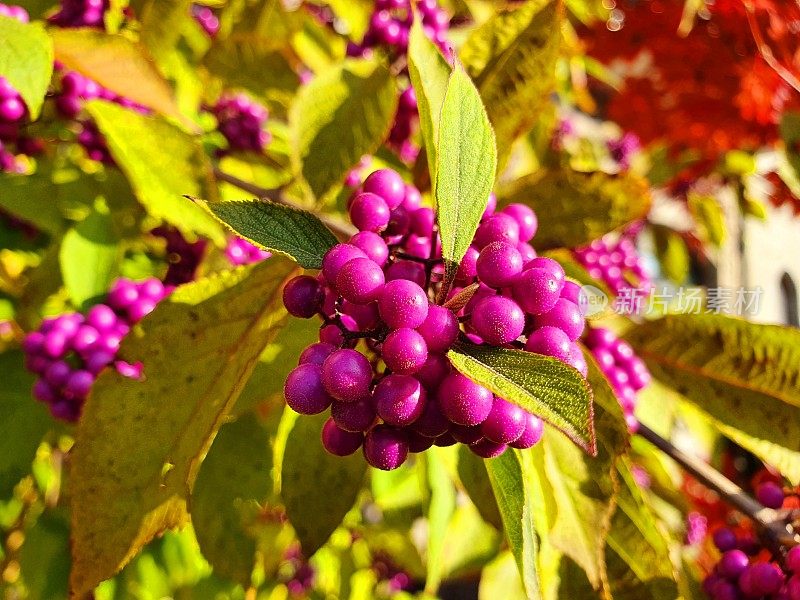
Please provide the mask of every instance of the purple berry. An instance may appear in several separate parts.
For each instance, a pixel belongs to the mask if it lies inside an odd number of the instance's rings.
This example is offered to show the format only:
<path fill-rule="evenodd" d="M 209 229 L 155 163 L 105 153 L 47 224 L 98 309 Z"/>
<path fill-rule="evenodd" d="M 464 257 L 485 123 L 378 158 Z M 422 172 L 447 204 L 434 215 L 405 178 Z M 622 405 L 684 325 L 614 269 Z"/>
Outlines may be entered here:
<path fill-rule="evenodd" d="M 488 198 L 487 205 L 482 216 L 483 220 L 487 219 L 495 213 L 497 203 L 497 199 L 496 195 L 492 192 Z"/>
<path fill-rule="evenodd" d="M 389 251 L 386 243 L 380 235 L 371 231 L 360 231 L 350 239 L 349 244 L 361 249 L 370 259 L 383 268 L 388 259 Z"/>
<path fill-rule="evenodd" d="M 559 299 L 563 285 L 547 270 L 538 268 L 526 269 L 512 285 L 513 296 L 523 310 L 527 313 L 536 315 L 545 313 L 553 308 Z"/>
<path fill-rule="evenodd" d="M 412 430 L 407 430 L 406 434 L 409 452 L 412 453 L 418 453 L 423 452 L 431 447 L 434 443 L 434 438 L 426 437 Z"/>
<path fill-rule="evenodd" d="M 547 312 L 543 314 L 536 315 L 535 322 L 537 327 L 548 326 L 556 327 L 563 330 L 572 341 L 576 341 L 580 336 L 584 328 L 584 318 L 580 312 L 578 306 L 564 299 L 558 299 L 554 307 Z"/>
<path fill-rule="evenodd" d="M 480 425 L 470 426 L 451 424 L 449 430 L 452 436 L 459 442 L 463 444 L 470 445 L 476 443 L 482 439 L 483 437 Z"/>
<path fill-rule="evenodd" d="M 444 415 L 454 424 L 469 426 L 478 425 L 486 419 L 492 409 L 493 401 L 493 395 L 491 391 L 476 383 L 460 373 L 451 373 L 442 382 L 437 392 L 439 406 Z"/>
<path fill-rule="evenodd" d="M 386 272 L 386 281 L 403 280 L 407 280 L 417 284 L 421 289 L 425 284 L 426 276 L 424 268 L 422 264 L 408 260 L 398 260 L 389 266 Z"/>
<path fill-rule="evenodd" d="M 736 548 L 737 542 L 737 538 L 735 534 L 731 529 L 725 528 L 720 528 L 713 533 L 713 541 L 715 545 L 722 553 Z"/>
<path fill-rule="evenodd" d="M 362 193 L 355 196 L 350 206 L 349 211 L 350 218 L 353 224 L 361 231 L 366 231 L 379 232 L 385 230 L 389 224 L 390 216 L 390 210 L 386 202 L 381 197 L 371 193 Z"/>
<path fill-rule="evenodd" d="M 299 414 L 311 415 L 321 413 L 330 406 L 332 399 L 323 385 L 322 378 L 322 369 L 318 364 L 306 363 L 298 366 L 290 372 L 284 385 L 284 396 L 289 407 Z"/>
<path fill-rule="evenodd" d="M 796 574 L 800 574 L 800 546 L 793 546 L 787 553 L 785 563 L 788 570 Z"/>
<path fill-rule="evenodd" d="M 532 447 L 540 441 L 544 432 L 544 423 L 540 418 L 532 414 L 525 412 L 525 428 L 521 436 L 516 440 L 508 445 L 518 449 L 526 449 Z"/>
<path fill-rule="evenodd" d="M 401 176 L 391 169 L 379 169 L 368 176 L 364 182 L 363 187 L 364 192 L 368 192 L 376 195 L 382 198 L 388 206 L 389 210 L 393 210 L 400 206 L 404 200 L 406 195 L 406 186 Z"/>
<path fill-rule="evenodd" d="M 321 366 L 324 361 L 330 354 L 336 350 L 335 346 L 331 344 L 322 342 L 318 342 L 310 345 L 304 349 L 299 358 L 298 364 L 307 364 L 307 363 L 319 365 Z"/>
<path fill-rule="evenodd" d="M 323 267 L 322 271 L 326 281 L 331 285 L 335 285 L 338 274 L 342 267 L 348 262 L 356 258 L 366 258 L 366 254 L 358 248 L 349 244 L 337 244 L 326 253 L 323 259 Z"/>
<path fill-rule="evenodd" d="M 536 257 L 526 265 L 526 269 L 535 268 L 543 269 L 551 274 L 559 284 L 560 290 L 563 289 L 563 285 L 566 281 L 565 277 L 565 273 L 562 266 L 555 260 L 545 257 Z"/>
<path fill-rule="evenodd" d="M 328 393 L 336 399 L 345 402 L 354 402 L 368 396 L 372 377 L 372 368 L 367 358 L 358 351 L 350 349 L 340 349 L 329 355 L 322 364 L 321 371 L 323 384 Z"/>
<path fill-rule="evenodd" d="M 509 444 L 520 438 L 525 430 L 527 413 L 520 407 L 496 396 L 491 410 L 487 418 L 480 426 L 483 436 L 489 440 L 502 444 Z"/>
<path fill-rule="evenodd" d="M 413 424 L 413 430 L 423 436 L 431 438 L 436 438 L 446 433 L 449 429 L 450 423 L 442 413 L 436 400 L 430 400 L 424 404 L 422 412 Z"/>
<path fill-rule="evenodd" d="M 506 444 L 497 443 L 487 439 L 483 439 L 469 446 L 469 449 L 475 454 L 485 459 L 495 458 L 503 454 L 507 448 Z"/>
<path fill-rule="evenodd" d="M 353 402 L 343 402 L 333 401 L 331 408 L 331 415 L 333 419 L 340 428 L 347 431 L 358 432 L 363 432 L 368 430 L 374 423 L 376 416 L 376 412 L 373 399 L 372 397 L 367 397 Z"/>
<path fill-rule="evenodd" d="M 381 317 L 388 326 L 393 329 L 402 327 L 413 328 L 419 327 L 425 320 L 428 314 L 429 304 L 425 291 L 418 285 L 412 281 L 397 279 L 386 283 L 382 290 L 378 299 L 378 304 Z"/>
<path fill-rule="evenodd" d="M 451 371 L 450 361 L 444 355 L 440 354 L 429 353 L 428 357 L 420 370 L 415 373 L 415 377 L 420 380 L 429 392 L 435 391 L 443 380 Z"/>
<path fill-rule="evenodd" d="M 329 453 L 338 456 L 347 456 L 353 454 L 362 444 L 364 440 L 363 434 L 359 433 L 346 431 L 337 426 L 333 419 L 329 418 L 325 423 L 323 427 L 321 436 L 323 446 Z"/>
<path fill-rule="evenodd" d="M 521 242 L 528 242 L 534 237 L 538 228 L 538 220 L 534 211 L 529 207 L 523 204 L 515 203 L 503 208 L 501 212 L 510 216 L 515 219 L 519 227 L 519 238 Z"/>
<path fill-rule="evenodd" d="M 422 324 L 417 327 L 417 331 L 422 335 L 425 340 L 429 352 L 438 353 L 443 353 L 447 351 L 457 339 L 459 331 L 459 326 L 458 319 L 452 311 L 444 307 L 436 305 L 429 306 L 427 317 Z"/>
<path fill-rule="evenodd" d="M 66 393 L 78 399 L 84 399 L 88 394 L 94 382 L 94 375 L 86 370 L 77 370 L 70 375 L 64 387 Z"/>
<path fill-rule="evenodd" d="M 564 362 L 568 362 L 570 358 L 571 341 L 561 329 L 550 326 L 545 326 L 536 330 L 529 335 L 525 347 L 527 351 L 552 357 Z"/>
<path fill-rule="evenodd" d="M 497 213 L 484 221 L 478 228 L 473 241 L 474 245 L 481 249 L 494 242 L 501 241 L 506 241 L 515 247 L 519 242 L 519 226 L 516 220 L 507 214 Z"/>
<path fill-rule="evenodd" d="M 748 556 L 740 550 L 734 549 L 724 553 L 719 563 L 718 567 L 719 573 L 728 579 L 732 580 L 736 580 L 749 564 Z"/>
<path fill-rule="evenodd" d="M 397 468 L 405 462 L 409 451 L 407 438 L 404 432 L 387 425 L 377 425 L 367 433 L 363 447 L 365 459 L 371 466 L 383 470 L 392 470 Z"/>
<path fill-rule="evenodd" d="M 768 481 L 759 486 L 756 491 L 756 496 L 759 502 L 766 507 L 774 509 L 778 509 L 782 507 L 784 500 L 784 494 L 782 488 L 773 482 Z"/>
<path fill-rule="evenodd" d="M 470 246 L 462 259 L 457 272 L 456 276 L 459 281 L 471 283 L 473 279 L 477 276 L 477 261 L 481 251 L 476 246 Z"/>
<path fill-rule="evenodd" d="M 739 585 L 742 592 L 749 597 L 756 598 L 772 594 L 778 592 L 782 586 L 784 579 L 783 574 L 777 566 L 771 563 L 757 563 L 747 567 L 742 574 L 739 580 Z"/>
<path fill-rule="evenodd" d="M 499 288 L 511 285 L 522 271 L 523 267 L 523 259 L 516 247 L 507 242 L 501 241 L 491 243 L 483 248 L 478 257 L 476 264 L 477 275 L 481 282 L 493 288 Z"/>
<path fill-rule="evenodd" d="M 423 207 L 417 209 L 410 213 L 410 220 L 409 225 L 412 233 L 422 237 L 430 237 L 435 223 L 435 213 L 430 207 Z"/>
<path fill-rule="evenodd" d="M 515 340 L 522 334 L 525 324 L 525 316 L 518 304 L 511 299 L 501 296 L 492 296 L 481 300 L 476 304 L 471 316 L 470 323 L 480 337 L 490 344 L 500 346 Z"/>
<path fill-rule="evenodd" d="M 375 300 L 383 288 L 385 281 L 383 272 L 379 266 L 369 258 L 356 258 L 343 265 L 339 272 L 336 282 L 336 287 L 343 298 L 355 304 L 367 304 Z"/>
<path fill-rule="evenodd" d="M 424 338 L 415 330 L 403 327 L 393 331 L 385 338 L 382 348 L 382 357 L 388 368 L 393 372 L 406 375 L 413 374 L 422 368 L 428 356 L 428 350 Z"/>
<path fill-rule="evenodd" d="M 391 374 L 383 378 L 376 387 L 374 394 L 377 414 L 386 424 L 402 427 L 409 425 L 418 419 L 422 413 L 426 404 L 427 393 L 418 380 L 411 376 Z"/>
<path fill-rule="evenodd" d="M 306 275 L 300 275 L 292 279 L 284 286 L 283 293 L 283 303 L 289 313 L 293 316 L 300 318 L 312 318 L 322 307 L 323 295 L 323 291 L 319 282 L 316 278 Z"/>

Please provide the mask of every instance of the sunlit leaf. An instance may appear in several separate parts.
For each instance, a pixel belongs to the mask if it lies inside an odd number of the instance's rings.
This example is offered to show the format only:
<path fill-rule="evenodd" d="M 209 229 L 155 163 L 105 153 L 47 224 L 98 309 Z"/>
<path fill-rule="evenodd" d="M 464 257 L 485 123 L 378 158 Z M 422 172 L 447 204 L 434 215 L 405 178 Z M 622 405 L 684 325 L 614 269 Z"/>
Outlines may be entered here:
<path fill-rule="evenodd" d="M 53 70 L 53 43 L 40 23 L 22 23 L 8 16 L 0 16 L 0 38 L 3 42 L 0 46 L 0 75 L 7 80 L 23 99 L 33 120 L 39 117 Z"/>

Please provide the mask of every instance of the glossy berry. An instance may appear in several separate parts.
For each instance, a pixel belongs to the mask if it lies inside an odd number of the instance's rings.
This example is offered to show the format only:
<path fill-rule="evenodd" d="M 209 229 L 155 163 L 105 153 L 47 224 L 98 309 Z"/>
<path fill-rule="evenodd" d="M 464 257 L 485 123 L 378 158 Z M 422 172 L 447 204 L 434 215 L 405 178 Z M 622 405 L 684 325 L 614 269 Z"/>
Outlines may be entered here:
<path fill-rule="evenodd" d="M 537 327 L 548 326 L 556 327 L 564 331 L 571 341 L 576 341 L 580 336 L 584 328 L 584 318 L 576 305 L 564 299 L 559 298 L 553 307 L 547 312 L 542 314 L 536 315 L 535 320 Z"/>
<path fill-rule="evenodd" d="M 451 424 L 442 412 L 437 401 L 433 396 L 429 396 L 428 399 L 424 404 L 422 412 L 414 422 L 412 427 L 414 431 L 423 436 L 431 438 L 436 438 L 446 433 L 449 429 Z"/>
<path fill-rule="evenodd" d="M 784 494 L 782 488 L 778 485 L 769 481 L 760 485 L 756 490 L 756 497 L 760 503 L 769 508 L 778 509 L 782 507 L 784 500 Z"/>
<path fill-rule="evenodd" d="M 496 396 L 490 413 L 480 426 L 482 434 L 485 438 L 497 443 L 506 444 L 512 443 L 521 437 L 525 430 L 526 422 L 526 414 L 524 409 Z"/>
<path fill-rule="evenodd" d="M 501 212 L 510 216 L 515 219 L 519 227 L 519 240 L 522 242 L 529 242 L 536 234 L 538 227 L 538 220 L 534 211 L 529 207 L 523 204 L 513 203 L 503 208 Z"/>
<path fill-rule="evenodd" d="M 329 407 L 333 399 L 326 390 L 323 384 L 322 367 L 311 363 L 304 363 L 292 370 L 286 380 L 284 387 L 284 396 L 289 407 L 300 414 L 311 415 L 321 413 Z"/>
<path fill-rule="evenodd" d="M 327 252 L 323 258 L 322 271 L 325 278 L 329 285 L 335 285 L 339 271 L 348 262 L 356 258 L 366 258 L 367 256 L 361 249 L 349 244 L 338 244 Z"/>
<path fill-rule="evenodd" d="M 407 437 L 402 431 L 387 425 L 377 425 L 367 433 L 363 447 L 365 459 L 371 466 L 383 470 L 394 470 L 404 463 L 409 452 Z"/>
<path fill-rule="evenodd" d="M 368 395 L 372 377 L 372 368 L 366 357 L 358 351 L 350 349 L 340 349 L 329 355 L 322 364 L 321 371 L 323 386 L 333 398 L 345 402 L 354 402 Z"/>
<path fill-rule="evenodd" d="M 749 563 L 749 558 L 745 553 L 735 548 L 724 553 L 719 563 L 718 569 L 720 574 L 729 579 L 736 580 L 747 567 Z"/>
<path fill-rule="evenodd" d="M 516 220 L 507 214 L 499 213 L 490 217 L 479 226 L 474 239 L 474 245 L 481 249 L 494 242 L 500 241 L 504 241 L 516 246 L 519 242 L 519 226 Z"/>
<path fill-rule="evenodd" d="M 427 393 L 418 380 L 410 376 L 393 374 L 385 377 L 379 382 L 374 391 L 375 405 L 378 416 L 387 424 L 400 427 L 409 425 L 417 420 L 421 415 L 426 404 Z"/>
<path fill-rule="evenodd" d="M 349 212 L 350 218 L 354 225 L 361 231 L 366 231 L 379 232 L 385 230 L 389 224 L 391 212 L 389 207 L 383 198 L 375 194 L 365 192 L 355 196 L 350 205 Z"/>
<path fill-rule="evenodd" d="M 424 338 L 415 330 L 408 328 L 399 328 L 387 335 L 382 345 L 382 357 L 387 366 L 392 372 L 406 375 L 415 373 L 423 367 L 428 357 L 428 350 Z"/>
<path fill-rule="evenodd" d="M 563 286 L 549 271 L 539 268 L 529 268 L 519 275 L 512 287 L 514 298 L 522 309 L 527 313 L 535 315 L 544 314 L 553 308 L 560 298 L 560 293 Z"/>
<path fill-rule="evenodd" d="M 418 326 L 417 330 L 424 338 L 429 352 L 436 353 L 442 353 L 447 351 L 457 339 L 459 331 L 459 324 L 456 316 L 452 311 L 444 307 L 436 305 L 431 305 L 428 309 L 428 313 L 423 323 Z"/>
<path fill-rule="evenodd" d="M 443 354 L 434 354 L 429 352 L 428 357 L 420 370 L 415 373 L 415 377 L 424 385 L 429 392 L 437 389 L 444 377 L 450 373 L 451 369 L 449 360 Z"/>
<path fill-rule="evenodd" d="M 499 288 L 511 285 L 523 270 L 523 261 L 522 256 L 515 246 L 505 241 L 498 241 L 485 246 L 481 251 L 476 262 L 476 269 L 477 275 L 481 282 L 493 288 Z"/>
<path fill-rule="evenodd" d="M 377 299 L 385 283 L 385 278 L 382 269 L 369 258 L 356 258 L 346 263 L 339 271 L 336 282 L 337 289 L 344 299 L 355 304 L 367 304 Z"/>
<path fill-rule="evenodd" d="M 390 328 L 398 328 L 402 327 L 413 328 L 419 327 L 426 320 L 429 305 L 427 296 L 424 290 L 414 282 L 403 279 L 391 280 L 384 286 L 378 299 L 378 304 L 381 317 Z"/>
<path fill-rule="evenodd" d="M 538 417 L 526 412 L 525 415 L 525 427 L 521 436 L 517 439 L 509 444 L 512 447 L 519 449 L 524 449 L 532 447 L 540 441 L 544 431 L 544 422 Z"/>
<path fill-rule="evenodd" d="M 374 232 L 370 231 L 360 231 L 350 239 L 349 244 L 361 249 L 366 255 L 370 259 L 380 266 L 384 266 L 388 259 L 389 254 L 389 250 L 386 243 L 381 236 Z"/>
<path fill-rule="evenodd" d="M 320 342 L 311 345 L 304 349 L 299 358 L 298 364 L 304 364 L 309 363 L 319 365 L 321 366 L 324 361 L 330 354 L 336 350 L 335 346 L 331 344 Z"/>
<path fill-rule="evenodd" d="M 364 182 L 363 187 L 364 192 L 368 192 L 376 195 L 382 198 L 388 206 L 389 210 L 393 210 L 400 206 L 404 200 L 406 195 L 406 188 L 405 183 L 398 173 L 390 169 L 379 169 L 368 176 Z"/>
<path fill-rule="evenodd" d="M 321 309 L 323 296 L 323 290 L 316 278 L 306 275 L 301 275 L 292 279 L 284 286 L 283 293 L 283 303 L 289 313 L 293 316 L 300 318 L 311 318 Z"/>
<path fill-rule="evenodd" d="M 344 402 L 334 401 L 331 405 L 331 415 L 333 419 L 340 428 L 347 431 L 358 432 L 363 432 L 368 430 L 375 423 L 376 413 L 373 397 L 367 396 L 354 402 Z"/>
<path fill-rule="evenodd" d="M 566 362 L 570 359 L 571 343 L 570 339 L 561 329 L 551 326 L 544 326 L 530 333 L 526 342 L 525 348 L 527 351 L 552 357 L 562 361 Z"/>
<path fill-rule="evenodd" d="M 737 543 L 737 539 L 735 533 L 731 530 L 727 528 L 719 528 L 713 535 L 713 540 L 716 547 L 722 552 L 734 549 Z"/>
<path fill-rule="evenodd" d="M 506 444 L 497 443 L 487 439 L 483 439 L 473 444 L 469 445 L 469 449 L 474 453 L 482 458 L 488 459 L 495 458 L 503 454 L 507 448 Z"/>
<path fill-rule="evenodd" d="M 471 426 L 481 424 L 488 416 L 493 406 L 493 394 L 487 389 L 459 373 L 451 373 L 442 382 L 438 390 L 437 395 L 439 406 L 443 414 L 452 422 L 459 425 Z"/>
<path fill-rule="evenodd" d="M 483 299 L 475 305 L 471 315 L 470 323 L 480 337 L 490 344 L 500 346 L 515 340 L 522 334 L 525 324 L 525 316 L 518 304 L 511 299 L 501 296 L 491 296 Z"/>
<path fill-rule="evenodd" d="M 337 426 L 333 419 L 329 418 L 324 424 L 321 435 L 324 448 L 330 453 L 337 456 L 347 456 L 352 454 L 361 447 L 364 440 L 364 434 L 346 431 Z"/>

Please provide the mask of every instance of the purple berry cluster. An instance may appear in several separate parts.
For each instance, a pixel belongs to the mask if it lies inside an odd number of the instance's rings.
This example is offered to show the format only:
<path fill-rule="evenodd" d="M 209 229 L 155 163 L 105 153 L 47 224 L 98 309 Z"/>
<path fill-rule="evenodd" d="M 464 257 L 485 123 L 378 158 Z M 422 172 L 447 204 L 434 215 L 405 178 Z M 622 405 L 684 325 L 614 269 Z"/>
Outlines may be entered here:
<path fill-rule="evenodd" d="M 105 29 L 104 16 L 110 5 L 110 0 L 61 0 L 59 10 L 49 18 L 50 22 L 60 27 L 91 27 Z"/>
<path fill-rule="evenodd" d="M 413 14 L 410 0 L 376 0 L 374 12 L 371 16 L 368 29 L 361 43 L 350 42 L 347 50 L 349 56 L 363 56 L 369 49 L 379 46 L 386 46 L 400 54 L 407 52 L 410 29 L 413 22 Z M 447 42 L 446 35 L 449 28 L 449 18 L 446 13 L 435 0 L 419 0 L 415 5 L 421 16 L 425 33 L 441 50 L 448 59 L 452 54 Z"/>
<path fill-rule="evenodd" d="M 623 235 L 617 239 L 610 235 L 594 241 L 588 245 L 574 250 L 574 255 L 578 262 L 587 269 L 589 275 L 596 280 L 602 281 L 617 295 L 621 295 L 624 290 L 632 290 L 643 291 L 651 289 L 652 283 L 631 237 Z"/>
<path fill-rule="evenodd" d="M 25 150 L 20 147 L 23 140 L 20 136 L 20 125 L 26 120 L 28 113 L 25 103 L 15 88 L 4 77 L 0 76 L 0 171 L 9 172 L 16 172 L 20 170 L 15 154 L 11 149 L 12 144 L 16 144 L 19 151 Z M 24 23 L 29 22 L 29 16 L 26 10 L 20 6 L 8 5 L 0 3 L 0 16 L 12 18 Z"/>
<path fill-rule="evenodd" d="M 584 338 L 584 342 L 602 371 L 610 383 L 622 407 L 628 427 L 631 431 L 636 431 L 638 423 L 635 416 L 636 398 L 637 392 L 648 385 L 652 378 L 650 373 L 645 364 L 634 352 L 633 348 L 626 342 L 620 339 L 610 330 L 603 328 L 590 328 Z"/>
<path fill-rule="evenodd" d="M 387 471 L 401 466 L 410 452 L 422 452 L 434 444 L 442 446 L 462 442 L 482 458 L 500 456 L 508 446 L 524 449 L 537 443 L 543 433 L 543 421 L 454 370 L 445 354 L 462 334 L 475 342 L 527 350 L 561 359 L 585 375 L 587 366 L 577 341 L 584 330 L 584 319 L 577 305 L 579 286 L 565 280 L 564 271 L 556 261 L 538 257 L 529 243 L 538 228 L 532 209 L 515 203 L 496 213 L 493 196 L 471 246 L 459 268 L 456 287 L 449 294 L 453 302 L 441 306 L 432 302 L 441 286 L 443 268 L 434 211 L 421 205 L 420 193 L 389 168 L 372 172 L 349 201 L 349 215 L 358 232 L 347 243 L 335 245 L 324 257 L 321 274 L 297 276 L 284 286 L 283 301 L 289 313 L 299 318 L 323 317 L 318 341 L 302 351 L 298 366 L 288 375 L 284 389 L 287 404 L 299 414 L 331 413 L 322 433 L 323 446 L 334 455 L 349 455 L 362 447 L 368 464 Z"/>
<path fill-rule="evenodd" d="M 232 265 L 237 266 L 255 263 L 270 257 L 272 255 L 267 251 L 263 250 L 246 240 L 237 236 L 231 236 L 228 240 L 225 250 L 225 256 Z"/>
<path fill-rule="evenodd" d="M 299 545 L 292 545 L 287 550 L 284 557 L 286 562 L 281 566 L 281 573 L 285 572 L 282 578 L 285 580 L 285 584 L 291 597 L 306 597 L 313 587 L 316 577 L 316 572 L 314 568 L 303 555 Z"/>
<path fill-rule="evenodd" d="M 49 405 L 50 411 L 55 418 L 71 422 L 77 421 L 83 404 L 98 374 L 106 367 L 113 364 L 122 375 L 139 378 L 142 366 L 115 360 L 121 341 L 132 326 L 155 308 L 156 304 L 171 291 L 157 279 L 151 278 L 138 283 L 127 279 L 118 279 L 109 292 L 106 303 L 93 306 L 86 314 L 68 313 L 44 320 L 39 329 L 28 334 L 22 344 L 26 355 L 26 368 L 39 376 L 33 387 L 33 394 L 36 399 Z"/>
<path fill-rule="evenodd" d="M 624 171 L 630 169 L 631 161 L 635 153 L 641 149 L 639 138 L 634 134 L 629 132 L 616 139 L 611 139 L 606 142 L 606 146 L 612 159 L 618 164 L 620 169 Z"/>
<path fill-rule="evenodd" d="M 219 31 L 220 25 L 219 19 L 209 7 L 197 4 L 193 4 L 191 8 L 192 15 L 197 22 L 209 37 L 215 37 Z"/>
<path fill-rule="evenodd" d="M 187 241 L 175 227 L 161 226 L 150 231 L 153 235 L 164 239 L 166 243 L 166 257 L 168 265 L 163 281 L 166 285 L 177 286 L 194 280 L 198 268 L 204 256 L 207 243 L 202 239 L 192 242 Z"/>
<path fill-rule="evenodd" d="M 800 600 L 800 546 L 791 547 L 781 559 L 775 559 L 768 551 L 764 550 L 754 535 L 748 531 L 738 534 L 730 528 L 723 527 L 716 530 L 713 535 L 713 543 L 721 553 L 721 557 L 710 574 L 703 580 L 703 589 L 712 600 L 741 600 L 754 599 L 777 600 Z M 769 482 L 760 486 L 756 492 L 770 495 L 774 506 L 779 507 L 783 501 L 783 493 L 777 484 Z M 761 492 L 768 485 L 769 491 Z"/>
<path fill-rule="evenodd" d="M 396 150 L 402 160 L 409 163 L 414 161 L 419 153 L 420 147 L 414 143 L 412 138 L 419 119 L 417 101 L 413 88 L 409 86 L 400 94 L 398 107 L 394 122 L 389 134 L 388 142 L 390 146 Z"/>
<path fill-rule="evenodd" d="M 272 138 L 269 133 L 263 129 L 268 117 L 267 109 L 250 98 L 246 94 L 238 93 L 239 94 L 224 95 L 210 110 L 217 118 L 219 130 L 227 140 L 230 151 L 249 151 L 261 153 Z"/>

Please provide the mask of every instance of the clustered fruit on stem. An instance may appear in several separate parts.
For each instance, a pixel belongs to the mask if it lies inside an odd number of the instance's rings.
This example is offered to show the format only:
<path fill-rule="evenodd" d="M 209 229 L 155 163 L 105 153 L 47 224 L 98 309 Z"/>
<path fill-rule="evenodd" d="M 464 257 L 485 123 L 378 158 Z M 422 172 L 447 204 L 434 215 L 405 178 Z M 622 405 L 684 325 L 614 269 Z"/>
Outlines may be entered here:
<path fill-rule="evenodd" d="M 263 129 L 268 117 L 268 109 L 253 100 L 243 93 L 223 95 L 210 110 L 218 120 L 218 128 L 228 143 L 228 149 L 232 151 L 249 151 L 261 154 L 271 138 L 270 134 Z"/>
<path fill-rule="evenodd" d="M 453 369 L 446 353 L 460 339 L 474 343 L 526 350 L 557 358 L 586 375 L 587 366 L 577 341 L 584 330 L 584 318 L 578 306 L 579 285 L 567 280 L 558 262 L 538 256 L 529 242 L 536 233 L 537 219 L 531 208 L 514 203 L 495 213 L 496 200 L 492 195 L 469 250 L 458 268 L 456 284 L 446 296 L 452 302 L 439 305 L 433 301 L 442 292 L 444 268 L 434 210 L 421 205 L 421 194 L 390 169 L 381 169 L 369 175 L 349 201 L 349 216 L 359 231 L 347 243 L 335 245 L 325 256 L 319 276 L 301 275 L 288 282 L 282 295 L 289 314 L 302 318 L 322 317 L 319 341 L 302 351 L 298 366 L 288 375 L 284 390 L 287 404 L 298 413 L 309 415 L 331 411 L 322 433 L 323 446 L 334 455 L 350 455 L 362 446 L 366 461 L 380 469 L 390 470 L 401 466 L 409 452 L 421 452 L 435 444 L 442 446 L 462 442 L 482 458 L 500 456 L 508 447 L 527 448 L 538 442 L 543 432 L 543 421 Z"/>
<path fill-rule="evenodd" d="M 624 290 L 645 291 L 651 288 L 652 284 L 642 260 L 637 251 L 632 236 L 622 235 L 617 238 L 606 236 L 598 240 L 593 241 L 589 245 L 575 249 L 573 253 L 578 262 L 585 267 L 592 278 L 604 282 L 616 295 L 620 295 Z"/>

